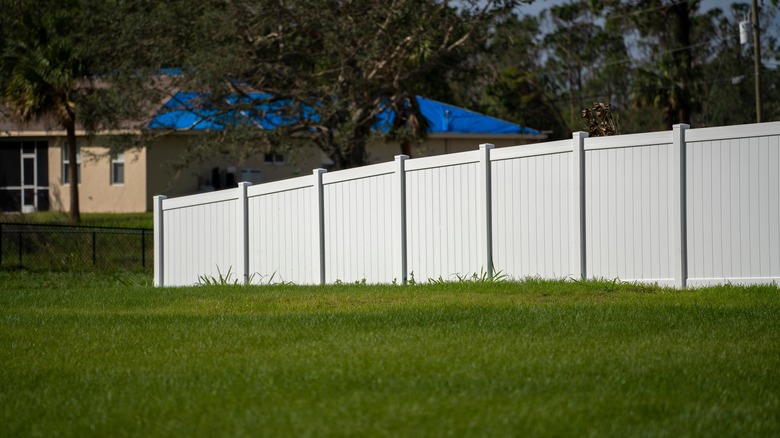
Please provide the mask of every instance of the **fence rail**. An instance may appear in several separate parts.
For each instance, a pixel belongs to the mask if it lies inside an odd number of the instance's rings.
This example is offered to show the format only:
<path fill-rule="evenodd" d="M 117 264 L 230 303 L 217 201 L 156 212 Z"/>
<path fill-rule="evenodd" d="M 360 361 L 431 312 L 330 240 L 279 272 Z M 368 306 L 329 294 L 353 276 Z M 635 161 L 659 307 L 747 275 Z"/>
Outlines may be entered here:
<path fill-rule="evenodd" d="M 780 122 L 699 129 L 677 124 L 672 131 L 588 139 L 587 133 L 575 133 L 570 140 L 497 149 L 487 144 L 472 152 L 414 159 L 399 154 L 393 162 L 330 173 L 318 168 L 311 176 L 253 186 L 248 183 L 218 193 L 170 199 L 155 197 L 155 285 L 186 285 L 231 270 L 239 282 L 268 279 L 306 284 L 361 281 L 381 283 L 404 282 L 413 274 L 417 281 L 500 271 L 509 277 L 578 278 L 605 278 L 657 283 L 679 287 L 729 282 L 763 283 L 780 281 Z"/>
<path fill-rule="evenodd" d="M 147 269 L 153 267 L 153 229 L 125 228 L 52 224 L 6 223 L 0 222 L 0 267 L 48 270 L 139 269 Z"/>

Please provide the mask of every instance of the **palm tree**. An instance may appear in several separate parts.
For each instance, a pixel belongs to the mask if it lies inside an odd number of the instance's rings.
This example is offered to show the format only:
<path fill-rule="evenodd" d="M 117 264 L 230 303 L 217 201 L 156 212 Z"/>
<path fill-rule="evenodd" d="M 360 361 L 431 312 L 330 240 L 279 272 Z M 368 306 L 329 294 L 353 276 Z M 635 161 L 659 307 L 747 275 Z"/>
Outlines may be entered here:
<path fill-rule="evenodd" d="M 0 97 L 10 109 L 14 117 L 20 122 L 25 123 L 33 120 L 46 119 L 54 121 L 66 131 L 68 149 L 70 192 L 70 221 L 80 222 L 78 187 L 77 145 L 75 132 L 76 120 L 76 108 L 75 99 L 87 75 L 86 64 L 78 54 L 73 45 L 59 35 L 56 23 L 41 17 L 28 17 L 25 23 L 27 32 L 20 33 L 21 38 L 6 43 L 5 49 L 0 57 Z"/>

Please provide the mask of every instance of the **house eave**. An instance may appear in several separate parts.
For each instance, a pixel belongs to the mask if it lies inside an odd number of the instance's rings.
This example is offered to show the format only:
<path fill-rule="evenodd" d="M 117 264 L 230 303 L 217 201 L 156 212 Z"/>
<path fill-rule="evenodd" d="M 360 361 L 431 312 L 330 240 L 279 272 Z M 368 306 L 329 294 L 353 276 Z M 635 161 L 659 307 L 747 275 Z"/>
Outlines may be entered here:
<path fill-rule="evenodd" d="M 427 137 L 431 139 L 463 139 L 486 140 L 524 140 L 541 141 L 547 139 L 548 135 L 544 133 L 540 134 L 507 134 L 473 133 L 439 132 L 427 134 Z M 0 138 L 14 138 L 33 137 L 37 138 L 46 137 L 65 137 L 67 133 L 63 130 L 0 130 Z M 83 137 L 90 135 L 94 136 L 115 135 L 138 135 L 151 130 L 146 129 L 142 130 L 136 129 L 120 129 L 116 130 L 109 130 L 94 132 L 89 134 L 84 130 L 76 130 L 76 136 Z M 193 130 L 168 130 L 166 134 L 183 135 L 190 136 L 203 134 L 203 131 Z"/>
<path fill-rule="evenodd" d="M 12 138 L 34 137 L 38 138 L 45 137 L 64 137 L 67 135 L 65 130 L 0 130 L 0 137 L 5 138 L 5 137 Z M 129 129 L 121 129 L 117 130 L 107 130 L 94 132 L 89 134 L 84 130 L 76 130 L 75 135 L 78 137 L 85 137 L 89 135 L 96 136 L 127 135 L 137 135 L 141 133 L 141 130 Z"/>

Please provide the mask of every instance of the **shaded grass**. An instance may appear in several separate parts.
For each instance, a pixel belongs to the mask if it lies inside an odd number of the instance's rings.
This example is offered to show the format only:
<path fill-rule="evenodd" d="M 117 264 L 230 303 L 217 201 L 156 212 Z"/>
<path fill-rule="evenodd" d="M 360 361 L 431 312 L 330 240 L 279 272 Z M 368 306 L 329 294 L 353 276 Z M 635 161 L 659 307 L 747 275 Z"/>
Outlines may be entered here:
<path fill-rule="evenodd" d="M 279 286 L 152 289 L 145 275 L 0 274 L 0 435 L 380 435 L 703 436 L 776 436 L 780 431 L 780 296 L 776 287 L 722 287 L 679 292 L 651 287 L 597 282 L 576 283 L 538 282 L 479 284 L 448 284 L 407 287 L 350 285 L 321 287 Z"/>
<path fill-rule="evenodd" d="M 77 225 L 90 226 L 112 227 L 129 228 L 153 228 L 153 212 L 144 212 L 142 213 L 81 213 L 81 222 Z M 0 222 L 46 223 L 49 224 L 70 224 L 67 212 L 60 212 L 49 211 L 45 212 L 24 213 L 8 214 L 0 216 Z"/>

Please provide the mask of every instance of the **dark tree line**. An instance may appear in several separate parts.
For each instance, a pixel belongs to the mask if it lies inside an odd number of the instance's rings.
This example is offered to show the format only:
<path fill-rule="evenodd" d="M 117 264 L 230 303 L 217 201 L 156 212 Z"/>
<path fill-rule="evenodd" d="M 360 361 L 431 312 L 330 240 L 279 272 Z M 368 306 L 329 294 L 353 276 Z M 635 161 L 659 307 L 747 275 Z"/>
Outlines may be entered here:
<path fill-rule="evenodd" d="M 553 132 L 553 138 L 567 137 L 572 130 L 582 129 L 581 111 L 597 102 L 609 104 L 617 115 L 622 133 L 667 129 L 675 123 L 688 123 L 697 127 L 755 122 L 754 81 L 751 46 L 741 46 L 739 40 L 738 21 L 750 11 L 750 4 L 733 4 L 730 11 L 715 9 L 703 11 L 699 0 L 581 0 L 549 8 L 537 17 L 513 17 L 498 25 L 492 55 L 491 77 L 480 100 L 483 109 L 496 115 Z M 775 59 L 777 52 L 776 5 L 768 3 L 761 9 L 764 61 Z M 764 67 L 763 72 L 763 99 L 767 107 L 765 120 L 777 120 L 780 76 L 775 68 Z"/>

